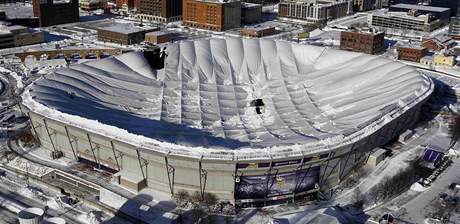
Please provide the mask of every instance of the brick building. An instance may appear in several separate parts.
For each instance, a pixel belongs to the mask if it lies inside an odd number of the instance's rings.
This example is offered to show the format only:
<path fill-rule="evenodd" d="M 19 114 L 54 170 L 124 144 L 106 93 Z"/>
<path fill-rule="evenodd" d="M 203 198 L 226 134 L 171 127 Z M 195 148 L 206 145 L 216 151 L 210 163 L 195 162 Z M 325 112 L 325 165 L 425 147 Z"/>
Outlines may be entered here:
<path fill-rule="evenodd" d="M 78 22 L 79 20 L 79 5 L 78 0 L 33 0 L 33 8 L 34 16 L 39 18 L 39 26 L 42 27 L 57 25 L 62 24 Z"/>
<path fill-rule="evenodd" d="M 279 32 L 274 28 L 276 27 L 248 27 L 250 28 L 245 28 L 241 30 L 240 31 L 241 35 L 251 37 L 263 37 L 273 35 Z"/>
<path fill-rule="evenodd" d="M 375 54 L 384 50 L 384 32 L 356 31 L 342 31 L 340 39 L 340 49 L 371 54 Z"/>
<path fill-rule="evenodd" d="M 376 0 L 354 0 L 354 11 L 368 11 L 374 9 L 376 6 Z"/>
<path fill-rule="evenodd" d="M 107 7 L 107 1 L 105 0 L 79 0 L 80 8 L 81 9 L 87 11 L 91 11 L 101 9 L 106 9 Z"/>
<path fill-rule="evenodd" d="M 428 49 L 424 47 L 418 46 L 400 46 L 397 48 L 398 54 L 398 59 L 403 60 L 411 61 L 416 62 L 420 62 L 420 61 L 423 57 L 427 55 L 428 51 Z"/>
<path fill-rule="evenodd" d="M 182 0 L 133 0 L 133 8 L 135 8 L 137 13 L 136 17 L 143 20 L 161 22 L 170 22 L 177 21 L 181 20 L 182 10 Z"/>
<path fill-rule="evenodd" d="M 230 29 L 240 27 L 241 21 L 241 2 L 234 0 L 229 0 L 225 2 L 217 0 L 183 0 L 183 25 L 190 27 L 210 30 L 213 31 L 221 31 Z"/>
<path fill-rule="evenodd" d="M 145 42 L 152 44 L 160 44 L 162 43 L 171 42 L 173 34 L 169 32 L 159 31 L 154 31 L 145 34 Z"/>
<path fill-rule="evenodd" d="M 443 49 L 449 49 L 457 44 L 456 43 L 454 40 L 447 36 L 443 35 L 436 35 L 438 36 L 430 37 L 424 37 L 422 38 L 422 42 L 421 44 L 422 46 L 434 51 L 439 51 Z"/>
<path fill-rule="evenodd" d="M 145 33 L 153 31 L 157 31 L 160 29 L 156 27 L 154 28 L 148 28 L 135 26 L 131 24 L 117 23 L 112 24 L 97 28 L 97 32 L 98 40 L 106 42 L 110 42 L 117 43 L 123 45 L 127 45 L 136 44 L 144 41 L 145 37 Z"/>

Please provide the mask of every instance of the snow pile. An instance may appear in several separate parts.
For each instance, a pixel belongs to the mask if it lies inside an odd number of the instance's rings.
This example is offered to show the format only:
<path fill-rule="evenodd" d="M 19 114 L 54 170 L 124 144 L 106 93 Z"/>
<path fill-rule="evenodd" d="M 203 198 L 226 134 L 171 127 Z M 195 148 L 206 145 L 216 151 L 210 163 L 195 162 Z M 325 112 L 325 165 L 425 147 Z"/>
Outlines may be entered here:
<path fill-rule="evenodd" d="M 26 208 L 19 204 L 13 201 L 11 201 L 5 198 L 2 198 L 0 201 L 0 207 L 7 209 L 7 210 L 15 213 L 19 213 L 22 210 Z"/>
<path fill-rule="evenodd" d="M 15 157 L 14 159 L 9 162 L 8 162 L 7 166 L 8 166 L 21 171 L 40 178 L 49 173 L 53 171 L 53 169 L 35 164 L 30 162 L 29 161 L 19 157 Z"/>
<path fill-rule="evenodd" d="M 8 74 L 15 79 L 16 83 L 16 88 L 18 89 L 22 89 L 24 86 L 22 82 L 22 80 L 20 76 L 15 72 L 13 72 L 3 67 L 0 67 L 0 73 L 4 73 Z"/>
<path fill-rule="evenodd" d="M 77 218 L 80 222 L 87 224 L 97 224 L 102 223 L 103 220 L 94 213 L 92 212 L 90 212 L 90 213 L 78 215 Z"/>
<path fill-rule="evenodd" d="M 43 196 L 43 193 L 37 189 L 33 188 L 24 187 L 19 189 L 18 193 L 23 196 L 29 198 L 39 198 Z"/>
<path fill-rule="evenodd" d="M 422 192 L 426 190 L 428 188 L 423 187 L 422 185 L 417 182 L 413 184 L 410 188 L 410 190 L 417 192 Z"/>

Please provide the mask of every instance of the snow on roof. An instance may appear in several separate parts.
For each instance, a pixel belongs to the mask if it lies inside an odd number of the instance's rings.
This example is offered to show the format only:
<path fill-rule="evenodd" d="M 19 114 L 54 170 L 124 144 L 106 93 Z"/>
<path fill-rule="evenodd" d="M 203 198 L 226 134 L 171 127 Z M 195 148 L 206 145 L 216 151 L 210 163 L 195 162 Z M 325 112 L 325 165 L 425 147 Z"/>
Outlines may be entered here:
<path fill-rule="evenodd" d="M 118 23 L 114 22 L 112 23 L 107 23 L 97 27 L 97 29 L 120 33 L 127 34 L 142 32 L 146 32 L 158 29 L 159 28 L 153 27 L 143 27 L 137 26 L 132 23 Z"/>
<path fill-rule="evenodd" d="M 133 52 L 93 62 L 75 65 L 55 72 L 35 82 L 23 96 L 23 103 L 30 109 L 63 122 L 80 121 L 80 127 L 114 136 L 140 142 L 152 139 L 156 144 L 167 143 L 169 147 L 184 146 L 188 149 L 194 148 L 241 149 L 288 146 L 299 145 L 321 145 L 342 142 L 354 133 L 376 131 L 379 127 L 365 128 L 382 119 L 392 111 L 401 111 L 409 105 L 426 97 L 433 88 L 430 80 L 410 67 L 381 57 L 277 40 L 228 38 L 224 39 L 204 39 L 192 41 L 182 41 L 168 46 L 164 70 L 154 70 L 140 52 Z M 256 104 L 257 100 L 263 101 L 263 106 Z M 137 140 L 141 135 L 143 140 Z"/>
<path fill-rule="evenodd" d="M 401 3 L 399 4 L 391 5 L 390 10 L 393 8 L 408 9 L 410 9 L 421 10 L 435 12 L 443 12 L 451 10 L 449 9 L 451 8 L 438 7 L 423 5 L 409 4 L 405 4 Z"/>

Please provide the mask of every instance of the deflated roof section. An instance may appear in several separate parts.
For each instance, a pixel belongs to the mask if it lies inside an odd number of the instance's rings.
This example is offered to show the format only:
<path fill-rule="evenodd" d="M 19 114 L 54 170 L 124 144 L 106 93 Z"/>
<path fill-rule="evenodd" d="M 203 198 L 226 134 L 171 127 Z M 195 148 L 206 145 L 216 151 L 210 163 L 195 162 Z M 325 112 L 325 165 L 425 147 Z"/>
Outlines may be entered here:
<path fill-rule="evenodd" d="M 86 63 L 59 70 L 36 82 L 31 93 L 36 101 L 62 112 L 83 117 L 121 128 L 154 139 L 185 145 L 212 147 L 236 148 L 244 146 L 256 146 L 261 147 L 311 142 L 351 133 L 382 117 L 388 108 L 405 106 L 404 103 L 427 91 L 431 82 L 408 66 L 379 57 L 281 41 L 231 38 L 227 39 L 206 39 L 194 41 L 183 41 L 169 46 L 167 50 L 168 56 L 163 70 L 152 70 L 142 53 L 129 53 L 95 62 Z M 255 100 L 264 103 L 256 111 Z"/>

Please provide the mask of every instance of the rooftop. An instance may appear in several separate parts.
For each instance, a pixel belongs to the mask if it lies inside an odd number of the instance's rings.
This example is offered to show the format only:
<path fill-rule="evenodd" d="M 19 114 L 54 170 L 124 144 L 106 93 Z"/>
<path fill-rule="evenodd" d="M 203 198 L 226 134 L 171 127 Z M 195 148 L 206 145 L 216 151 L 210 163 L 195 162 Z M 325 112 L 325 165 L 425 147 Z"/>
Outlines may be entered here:
<path fill-rule="evenodd" d="M 0 11 L 5 11 L 7 19 L 11 19 L 28 18 L 33 18 L 34 16 L 33 9 L 32 5 L 28 4 L 18 3 L 12 3 L 10 4 L 0 4 Z"/>
<path fill-rule="evenodd" d="M 258 25 L 256 26 L 248 26 L 243 28 L 243 29 L 250 30 L 261 31 L 269 29 L 272 29 L 276 27 L 270 26 L 262 26 Z"/>
<path fill-rule="evenodd" d="M 390 11 L 392 7 L 393 8 L 409 9 L 407 10 L 413 9 L 426 11 L 435 12 L 443 12 L 450 11 L 450 8 L 436 7 L 423 5 L 405 4 L 401 4 L 403 3 L 399 4 L 398 4 L 390 6 Z"/>
<path fill-rule="evenodd" d="M 215 3 L 219 3 L 223 4 L 232 2 L 236 2 L 240 0 L 193 0 L 195 1 L 204 2 Z"/>
<path fill-rule="evenodd" d="M 380 11 L 376 11 L 369 15 L 375 16 L 390 17 L 392 17 L 405 18 L 413 20 L 425 21 L 425 20 L 427 17 L 428 16 L 423 14 L 421 15 L 415 16 L 409 15 L 405 12 L 396 12 Z"/>
<path fill-rule="evenodd" d="M 4 29 L 11 31 L 20 30 L 26 29 L 30 29 L 29 28 L 24 26 L 18 25 L 14 25 L 12 26 L 8 26 Z"/>
<path fill-rule="evenodd" d="M 397 47 L 400 48 L 405 48 L 416 49 L 421 50 L 426 49 L 426 48 L 418 44 L 403 44 Z"/>
<path fill-rule="evenodd" d="M 163 35 L 172 34 L 171 32 L 167 31 L 154 31 L 146 33 L 146 35 L 153 35 L 158 36 Z"/>
<path fill-rule="evenodd" d="M 262 5 L 260 4 L 251 3 L 245 2 L 241 2 L 242 7 L 245 8 L 253 8 L 262 7 Z"/>
<path fill-rule="evenodd" d="M 134 33 L 150 31 L 155 29 L 159 29 L 156 27 L 146 27 L 148 26 L 141 27 L 132 23 L 121 23 L 111 22 L 113 23 L 108 23 L 102 24 L 97 27 L 97 29 L 115 32 L 117 33 L 130 34 Z"/>
<path fill-rule="evenodd" d="M 117 129 L 110 132 L 121 138 L 133 135 L 136 140 L 140 136 L 160 142 L 187 147 L 231 149 L 273 147 L 312 144 L 324 144 L 342 142 L 345 137 L 367 130 L 371 133 L 379 129 L 365 129 L 373 124 L 419 100 L 432 90 L 431 81 L 411 67 L 381 57 L 283 41 L 237 38 L 220 39 L 216 38 L 177 42 L 168 46 L 164 70 L 154 70 L 141 52 L 134 52 L 58 70 L 35 82 L 30 91 L 24 91 L 32 97 L 22 97 L 29 108 L 38 103 L 48 111 L 48 116 L 56 115 L 60 121 L 68 115 L 72 117 L 69 121 L 85 119 L 78 126 L 98 130 L 113 130 L 100 125 L 106 125 Z M 36 113 L 41 109 L 33 108 Z"/>

